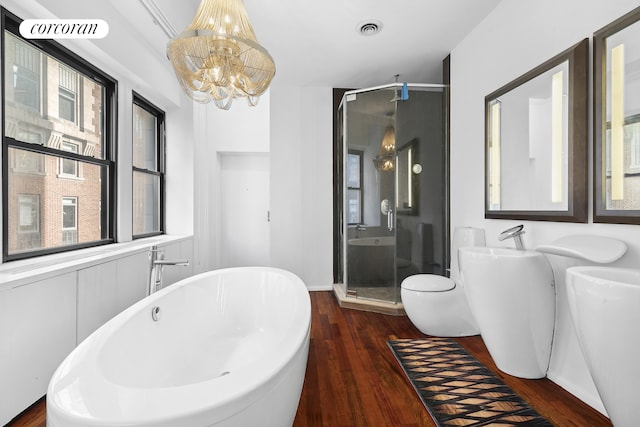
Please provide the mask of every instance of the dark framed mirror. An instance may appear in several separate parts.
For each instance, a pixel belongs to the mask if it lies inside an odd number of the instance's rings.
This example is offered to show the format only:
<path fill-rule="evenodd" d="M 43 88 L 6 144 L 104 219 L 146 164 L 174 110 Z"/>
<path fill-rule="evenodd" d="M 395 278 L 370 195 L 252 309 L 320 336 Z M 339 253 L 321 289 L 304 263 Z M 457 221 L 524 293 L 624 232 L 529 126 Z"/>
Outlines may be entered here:
<path fill-rule="evenodd" d="M 594 75 L 593 79 L 594 107 L 594 205 L 593 209 L 594 222 L 640 224 L 640 7 L 639 7 L 596 32 L 593 39 Z"/>
<path fill-rule="evenodd" d="M 587 222 L 588 104 L 588 39 L 585 39 L 485 97 L 485 218 L 581 222 Z"/>

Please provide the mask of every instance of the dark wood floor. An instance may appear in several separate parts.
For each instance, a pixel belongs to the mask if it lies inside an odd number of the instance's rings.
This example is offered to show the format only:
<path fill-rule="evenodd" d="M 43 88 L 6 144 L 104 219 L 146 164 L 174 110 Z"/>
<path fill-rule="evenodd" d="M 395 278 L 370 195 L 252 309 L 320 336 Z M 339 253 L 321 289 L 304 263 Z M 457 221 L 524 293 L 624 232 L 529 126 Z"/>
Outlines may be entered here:
<path fill-rule="evenodd" d="M 423 336 L 406 317 L 389 316 L 340 308 L 331 292 L 312 292 L 311 297 L 313 310 L 312 331 L 307 373 L 299 407 L 294 427 L 355 427 L 359 426 L 386 427 L 435 426 L 386 344 L 388 339 L 405 338 L 418 338 Z M 498 371 L 479 337 L 457 339 L 469 352 L 491 370 L 542 415 L 556 426 L 594 427 L 612 426 L 608 419 L 550 381 L 546 380 L 525 380 L 512 377 Z M 42 400 L 8 425 L 12 427 L 45 427 L 45 404 Z"/>
<path fill-rule="evenodd" d="M 341 309 L 330 292 L 318 292 L 312 294 L 313 313 L 311 342 L 307 372 L 300 404 L 294 427 L 343 426 L 435 426 L 388 347 L 386 340 L 400 338 L 419 338 L 425 336 L 416 329 L 406 317 L 398 317 Z M 549 380 L 526 380 L 512 377 L 498 371 L 480 336 L 457 339 L 472 355 L 486 366 L 542 415 L 556 426 L 594 427 L 611 425 L 608 419 Z"/>

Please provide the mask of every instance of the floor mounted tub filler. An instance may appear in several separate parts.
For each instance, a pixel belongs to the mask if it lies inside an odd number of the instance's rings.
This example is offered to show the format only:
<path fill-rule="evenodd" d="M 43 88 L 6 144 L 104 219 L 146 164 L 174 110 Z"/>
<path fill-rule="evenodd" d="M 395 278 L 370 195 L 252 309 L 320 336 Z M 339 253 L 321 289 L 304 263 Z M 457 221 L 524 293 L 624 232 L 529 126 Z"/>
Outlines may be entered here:
<path fill-rule="evenodd" d="M 183 280 L 143 299 L 112 319 L 81 343 L 63 362 L 52 377 L 47 394 L 47 427 L 142 426 L 165 427 L 245 426 L 291 426 L 295 417 L 306 369 L 310 335 L 311 311 L 308 291 L 302 280 L 290 272 L 272 268 L 247 267 L 216 270 Z"/>

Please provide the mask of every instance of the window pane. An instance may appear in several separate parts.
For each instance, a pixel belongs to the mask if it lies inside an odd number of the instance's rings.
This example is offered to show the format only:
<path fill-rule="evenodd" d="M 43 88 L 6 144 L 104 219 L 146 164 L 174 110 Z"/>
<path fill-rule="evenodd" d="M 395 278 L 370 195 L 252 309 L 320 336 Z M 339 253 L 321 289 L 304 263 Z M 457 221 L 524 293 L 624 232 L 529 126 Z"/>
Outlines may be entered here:
<path fill-rule="evenodd" d="M 38 156 L 40 168 L 34 167 L 32 172 L 24 169 L 8 168 L 8 210 L 8 251 L 10 255 L 30 250 L 47 249 L 70 244 L 97 242 L 104 238 L 101 224 L 103 204 L 101 201 L 103 177 L 107 174 L 106 167 L 82 162 L 76 162 L 83 170 L 83 180 L 59 179 L 58 174 L 59 157 L 32 153 L 11 146 L 8 151 L 9 155 L 9 165 L 18 164 L 20 159 L 30 156 Z"/>
<path fill-rule="evenodd" d="M 6 79 L 10 85 L 12 90 L 6 93 L 13 93 L 13 98 L 15 102 L 34 110 L 40 110 L 40 71 L 41 65 L 39 52 L 23 44 L 19 45 L 9 43 L 7 49 L 13 48 L 13 52 L 14 60 L 11 66 L 11 74 L 7 63 L 7 77 L 12 76 Z"/>
<path fill-rule="evenodd" d="M 361 224 L 361 214 L 360 210 L 361 206 L 361 194 L 360 190 L 349 189 L 347 193 L 348 201 L 347 199 L 348 205 L 347 207 L 348 211 L 348 224 Z"/>
<path fill-rule="evenodd" d="M 158 139 L 157 130 L 157 124 L 155 116 L 139 106 L 134 104 L 133 107 L 133 166 L 136 167 L 153 171 L 158 171 L 157 150 Z"/>
<path fill-rule="evenodd" d="M 62 166 L 61 169 L 61 173 L 64 175 L 77 176 L 77 162 L 72 160 L 66 159 L 61 159 Z"/>
<path fill-rule="evenodd" d="M 19 225 L 19 233 L 30 233 L 39 232 L 39 216 L 40 208 L 39 195 L 19 195 L 18 198 L 19 211 L 18 213 L 19 217 L 18 221 Z"/>
<path fill-rule="evenodd" d="M 77 199 L 72 197 L 66 197 L 62 199 L 62 245 L 78 244 L 77 221 Z"/>
<path fill-rule="evenodd" d="M 151 233 L 160 232 L 160 219 L 159 215 L 160 209 L 160 177 L 155 175 L 134 171 L 133 174 L 133 235 L 139 235 Z"/>
<path fill-rule="evenodd" d="M 132 108 L 132 116 L 133 124 L 132 137 L 133 145 L 132 149 L 133 167 L 133 237 L 139 237 L 163 232 L 163 213 L 162 198 L 164 174 L 162 158 L 160 157 L 164 149 L 163 136 L 161 130 L 164 125 L 164 112 L 146 101 L 134 93 L 134 100 Z"/>
<path fill-rule="evenodd" d="M 14 172 L 31 173 L 40 174 L 44 173 L 44 159 L 42 154 L 24 150 L 18 150 L 14 152 L 10 162 L 10 166 Z"/>
<path fill-rule="evenodd" d="M 79 176 L 78 167 L 78 161 L 72 160 L 71 159 L 61 158 L 60 161 L 61 165 L 60 170 L 60 174 L 75 178 Z M 70 142 L 63 141 L 61 145 L 61 150 L 71 152 L 78 153 L 79 147 L 78 145 Z"/>
<path fill-rule="evenodd" d="M 39 108 L 39 97 L 40 93 L 39 88 L 39 74 L 24 67 L 14 65 L 12 79 L 14 99 L 16 103 L 19 103 L 31 109 L 38 110 Z"/>
<path fill-rule="evenodd" d="M 73 229 L 77 228 L 77 198 L 63 198 L 62 201 L 63 227 L 63 229 Z"/>
<path fill-rule="evenodd" d="M 351 188 L 360 188 L 360 169 L 361 155 L 357 154 L 348 154 L 347 161 L 347 169 L 346 173 L 347 179 L 347 186 Z"/>
<path fill-rule="evenodd" d="M 30 250 L 39 247 L 41 238 L 40 231 L 40 195 L 20 194 L 18 197 L 18 233 L 16 237 L 16 243 L 21 250 Z"/>
<path fill-rule="evenodd" d="M 18 38 L 5 30 L 5 49 L 4 56 L 5 78 L 5 136 L 21 141 L 59 149 L 63 135 L 81 141 L 80 154 L 101 159 L 105 158 L 102 127 L 103 101 L 103 86 L 97 82 Z M 41 136 L 36 139 L 26 137 L 30 133 L 36 133 Z"/>
<path fill-rule="evenodd" d="M 67 93 L 64 89 L 60 89 L 59 98 L 59 117 L 68 121 L 75 122 L 75 97 Z"/>

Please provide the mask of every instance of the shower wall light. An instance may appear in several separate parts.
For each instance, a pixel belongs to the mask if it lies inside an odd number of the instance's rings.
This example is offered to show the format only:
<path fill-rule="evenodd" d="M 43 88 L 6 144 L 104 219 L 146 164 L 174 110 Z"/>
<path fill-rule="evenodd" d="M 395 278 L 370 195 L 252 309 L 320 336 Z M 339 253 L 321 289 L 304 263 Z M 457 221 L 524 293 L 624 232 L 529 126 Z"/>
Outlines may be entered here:
<path fill-rule="evenodd" d="M 563 71 L 559 71 L 552 76 L 551 127 L 552 130 L 551 141 L 551 200 L 554 204 L 563 202 L 563 188 L 564 190 L 563 175 L 564 158 L 563 156 L 564 134 L 563 130 L 564 126 L 563 120 L 564 114 L 564 75 Z"/>
<path fill-rule="evenodd" d="M 196 102 L 205 103 L 212 101 L 220 108 L 229 109 L 234 98 L 246 97 L 250 105 L 256 105 L 260 96 L 266 91 L 275 74 L 275 64 L 267 50 L 258 43 L 242 0 L 202 0 L 195 17 L 187 29 L 169 41 L 167 48 L 167 55 L 178 79 L 185 92 Z"/>
<path fill-rule="evenodd" d="M 620 44 L 611 50 L 611 154 L 611 200 L 624 200 L 624 122 L 625 118 L 624 107 L 624 95 L 625 89 L 624 76 L 625 63 L 624 54 L 624 44 Z"/>
<path fill-rule="evenodd" d="M 496 100 L 491 106 L 490 115 L 490 172 L 491 176 L 490 187 L 490 202 L 493 207 L 499 207 L 501 203 L 501 145 L 500 141 L 501 133 L 501 104 L 500 100 Z"/>

